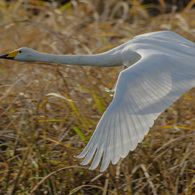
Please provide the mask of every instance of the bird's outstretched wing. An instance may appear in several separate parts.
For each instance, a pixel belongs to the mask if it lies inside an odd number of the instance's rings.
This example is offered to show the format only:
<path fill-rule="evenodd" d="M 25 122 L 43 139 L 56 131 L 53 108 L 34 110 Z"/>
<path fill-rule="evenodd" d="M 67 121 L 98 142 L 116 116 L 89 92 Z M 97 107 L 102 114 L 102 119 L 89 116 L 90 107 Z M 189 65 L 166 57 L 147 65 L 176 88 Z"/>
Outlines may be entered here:
<path fill-rule="evenodd" d="M 100 171 L 104 171 L 108 166 L 110 162 L 116 165 L 120 158 L 124 158 L 129 152 L 135 149 L 138 143 L 142 141 L 144 137 L 148 132 L 150 127 L 153 125 L 154 121 L 161 113 L 181 96 L 195 85 L 195 63 L 194 65 L 195 57 L 190 53 L 186 53 L 173 57 L 174 53 L 167 54 L 155 52 L 149 52 L 154 55 L 144 54 L 145 50 L 144 51 L 141 60 L 134 65 L 121 72 L 117 83 L 114 98 L 100 120 L 92 137 L 82 153 L 77 158 L 81 158 L 85 157 L 81 165 L 86 165 L 93 159 L 90 169 L 95 169 L 102 160 Z"/>

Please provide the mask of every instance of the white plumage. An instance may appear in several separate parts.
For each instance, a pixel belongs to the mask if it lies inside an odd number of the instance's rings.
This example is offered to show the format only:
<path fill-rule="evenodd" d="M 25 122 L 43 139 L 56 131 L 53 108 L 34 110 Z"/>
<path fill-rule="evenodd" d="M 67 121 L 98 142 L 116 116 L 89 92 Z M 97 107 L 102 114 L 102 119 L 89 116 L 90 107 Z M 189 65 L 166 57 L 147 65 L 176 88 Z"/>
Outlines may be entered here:
<path fill-rule="evenodd" d="M 56 55 L 41 53 L 28 48 L 21 48 L 0 57 L 7 59 L 13 59 L 17 61 L 45 62 L 78 65 L 105 66 L 118 66 L 122 65 L 128 67 L 120 73 L 116 86 L 114 98 L 100 120 L 92 137 L 83 151 L 78 157 L 85 158 L 81 164 L 85 165 L 92 161 L 90 169 L 95 169 L 99 164 L 102 157 L 101 167 L 100 171 L 105 171 L 111 161 L 115 165 L 120 158 L 124 158 L 129 152 L 135 149 L 138 143 L 142 141 L 157 117 L 183 94 L 195 86 L 195 44 L 175 33 L 167 31 L 158 31 L 137 36 L 133 39 L 107 52 L 101 54 L 93 55 L 76 56 Z"/>

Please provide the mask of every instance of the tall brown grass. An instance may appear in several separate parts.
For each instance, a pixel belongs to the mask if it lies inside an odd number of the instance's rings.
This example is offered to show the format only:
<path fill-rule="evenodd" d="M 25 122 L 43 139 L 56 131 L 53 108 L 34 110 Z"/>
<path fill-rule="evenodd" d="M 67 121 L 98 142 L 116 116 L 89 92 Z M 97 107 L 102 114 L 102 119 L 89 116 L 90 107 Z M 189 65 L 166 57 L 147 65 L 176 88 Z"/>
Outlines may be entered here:
<path fill-rule="evenodd" d="M 0 194 L 120 194 L 138 194 L 156 195 L 160 194 L 189 195 L 195 193 L 195 136 L 194 132 L 195 126 L 195 93 L 193 89 L 184 95 L 172 106 L 165 111 L 158 119 L 142 143 L 124 159 L 120 160 L 116 166 L 110 165 L 106 172 L 100 173 L 98 169 L 93 171 L 79 165 L 80 161 L 73 156 L 80 153 L 90 138 L 103 112 L 109 104 L 112 98 L 105 88 L 111 89 L 116 81 L 121 68 L 104 68 L 52 65 L 36 63 L 23 63 L 0 60 Z M 97 1 L 71 1 L 63 5 L 32 0 L 20 1 L 10 1 L 0 0 L 0 50 L 1 54 L 20 47 L 27 46 L 43 52 L 66 54 L 89 54 L 103 52 L 130 39 L 134 36 L 142 33 L 160 30 L 170 30 L 180 34 L 190 40 L 195 42 L 195 10 L 193 9 L 194 1 L 190 1 L 179 13 L 172 4 L 170 13 L 163 12 L 155 17 L 149 14 L 147 8 L 152 6 L 156 9 L 168 4 L 161 0 L 158 7 L 151 4 L 143 5 L 138 0 L 130 1 Z"/>

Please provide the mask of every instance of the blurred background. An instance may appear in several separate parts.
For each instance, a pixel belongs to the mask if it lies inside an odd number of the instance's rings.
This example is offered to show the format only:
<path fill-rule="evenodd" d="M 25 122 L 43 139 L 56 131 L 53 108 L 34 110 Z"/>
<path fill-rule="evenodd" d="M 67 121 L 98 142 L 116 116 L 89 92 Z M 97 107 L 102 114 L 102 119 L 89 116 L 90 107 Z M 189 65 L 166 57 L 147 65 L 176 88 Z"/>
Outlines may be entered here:
<path fill-rule="evenodd" d="M 28 63 L 0 60 L 0 194 L 92 194 L 136 194 L 157 195 L 161 194 L 190 195 L 195 193 L 195 133 L 195 88 L 189 91 L 163 113 L 155 122 L 149 133 L 133 152 L 129 153 L 125 159 L 121 159 L 117 165 L 111 165 L 104 173 L 100 173 L 98 169 L 91 171 L 80 165 L 81 160 L 75 158 L 84 148 L 91 136 L 100 118 L 112 99 L 112 94 L 107 92 L 106 89 L 112 89 L 122 68 L 65 66 L 55 64 L 51 65 L 43 63 Z M 194 42 L 195 38 L 195 0 L 111 0 L 107 1 L 99 0 L 53 0 L 48 1 L 30 0 L 0 0 L 0 56 L 14 49 L 26 46 L 43 52 L 59 54 L 94 54 L 106 51 L 131 39 L 135 36 L 140 34 L 154 31 L 165 30 L 173 31 Z"/>

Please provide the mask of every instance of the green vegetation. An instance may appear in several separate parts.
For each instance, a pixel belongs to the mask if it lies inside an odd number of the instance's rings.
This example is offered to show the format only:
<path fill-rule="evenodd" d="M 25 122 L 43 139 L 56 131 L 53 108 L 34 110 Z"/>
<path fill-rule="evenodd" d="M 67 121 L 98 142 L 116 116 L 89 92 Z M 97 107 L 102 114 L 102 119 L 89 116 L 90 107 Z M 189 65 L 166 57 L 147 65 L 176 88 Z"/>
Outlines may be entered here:
<path fill-rule="evenodd" d="M 14 195 L 19 194 L 34 194 L 38 195 L 47 194 L 103 194 L 164 195 L 190 195 L 195 193 L 195 138 L 195 90 L 193 89 L 179 99 L 174 105 L 169 108 L 159 117 L 142 143 L 124 159 L 114 166 L 110 165 L 106 172 L 102 173 L 97 170 L 90 171 L 85 167 L 79 165 L 80 159 L 75 158 L 83 149 L 93 132 L 103 112 L 109 104 L 112 98 L 105 88 L 112 89 L 122 68 L 104 68 L 52 65 L 47 65 L 39 63 L 23 63 L 0 60 L 0 194 Z M 89 54 L 103 52 L 130 39 L 136 35 L 148 32 L 162 30 L 170 30 L 180 34 L 190 40 L 195 42 L 195 17 L 194 0 L 186 1 L 186 5 L 178 9 L 172 4 L 168 4 L 163 0 L 159 0 L 158 5 L 152 4 L 141 4 L 139 0 L 125 1 L 78 0 L 60 4 L 54 1 L 50 3 L 36 0 L 22 0 L 10 1 L 0 0 L 0 53 L 4 54 L 9 51 L 24 46 L 30 47 L 40 51 L 59 54 Z"/>

